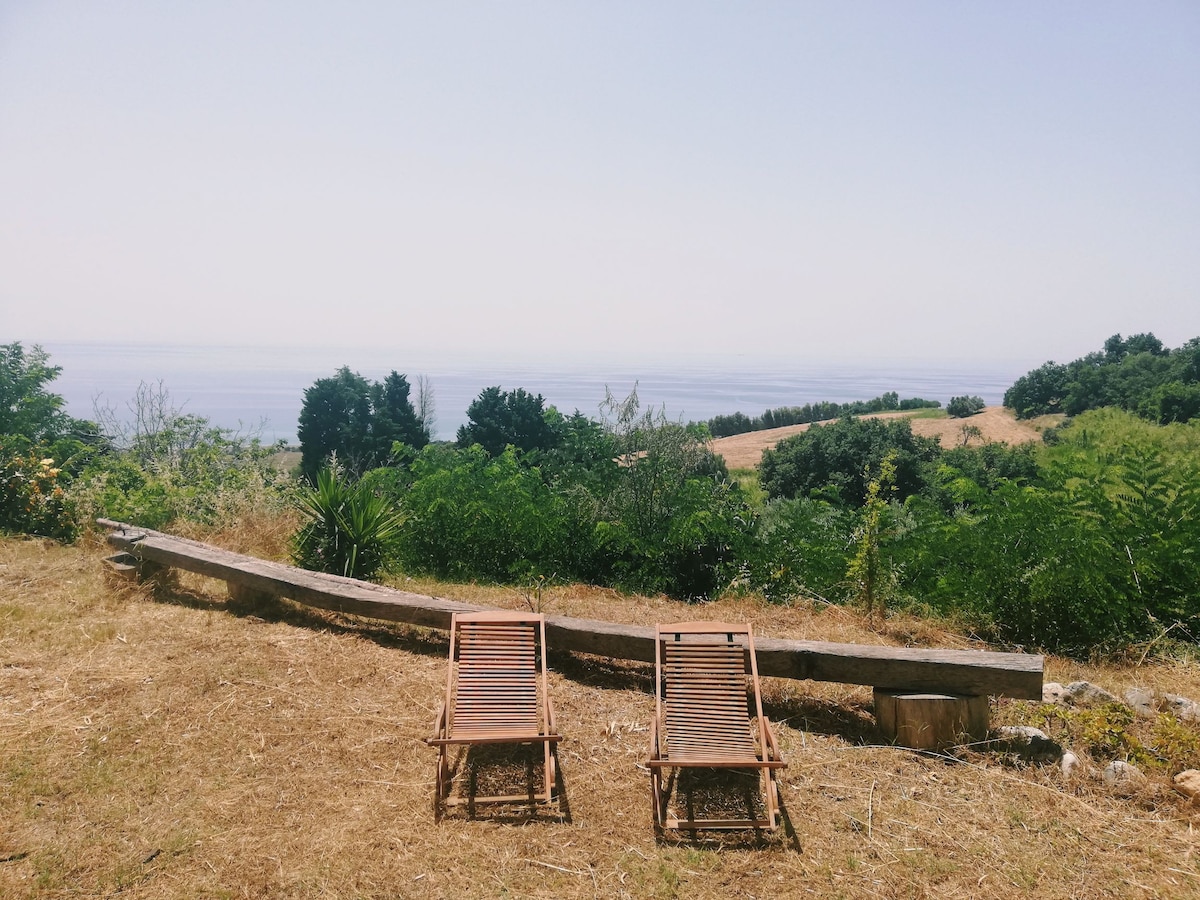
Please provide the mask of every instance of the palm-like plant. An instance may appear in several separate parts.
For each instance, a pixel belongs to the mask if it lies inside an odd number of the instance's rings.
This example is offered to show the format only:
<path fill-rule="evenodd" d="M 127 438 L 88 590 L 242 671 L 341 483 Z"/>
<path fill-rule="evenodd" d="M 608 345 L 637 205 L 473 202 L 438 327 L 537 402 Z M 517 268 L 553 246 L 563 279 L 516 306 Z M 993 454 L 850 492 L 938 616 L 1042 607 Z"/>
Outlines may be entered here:
<path fill-rule="evenodd" d="M 371 579 L 389 560 L 404 517 L 382 497 L 360 482 L 352 483 L 335 469 L 327 467 L 318 472 L 315 487 L 302 493 L 298 504 L 305 521 L 293 538 L 293 559 L 304 568 L 365 580 Z"/>

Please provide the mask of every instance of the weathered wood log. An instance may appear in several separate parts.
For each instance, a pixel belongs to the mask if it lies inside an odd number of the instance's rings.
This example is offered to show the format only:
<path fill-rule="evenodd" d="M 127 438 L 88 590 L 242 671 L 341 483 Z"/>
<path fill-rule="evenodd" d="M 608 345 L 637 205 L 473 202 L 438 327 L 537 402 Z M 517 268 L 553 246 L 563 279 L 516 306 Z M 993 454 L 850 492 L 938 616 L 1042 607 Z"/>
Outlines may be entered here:
<path fill-rule="evenodd" d="M 756 641 L 759 672 L 765 676 L 860 684 L 901 691 L 946 693 L 964 695 L 1000 695 L 1025 699 L 1041 699 L 1043 658 L 1036 655 L 963 650 L 915 649 L 853 644 L 761 638 Z M 478 611 L 483 607 L 412 593 L 245 556 L 197 542 L 101 518 L 98 524 L 111 529 L 108 543 L 140 559 L 223 580 L 235 591 L 243 589 L 268 594 L 325 610 L 446 630 L 455 611 Z M 596 654 L 614 658 L 650 662 L 654 659 L 654 628 L 547 615 L 547 642 L 553 649 Z"/>
<path fill-rule="evenodd" d="M 876 689 L 874 693 L 875 713 L 878 727 L 885 738 L 901 746 L 916 749 L 943 749 L 957 744 L 983 740 L 987 737 L 989 722 L 989 704 L 987 696 L 971 696 L 887 691 Z"/>

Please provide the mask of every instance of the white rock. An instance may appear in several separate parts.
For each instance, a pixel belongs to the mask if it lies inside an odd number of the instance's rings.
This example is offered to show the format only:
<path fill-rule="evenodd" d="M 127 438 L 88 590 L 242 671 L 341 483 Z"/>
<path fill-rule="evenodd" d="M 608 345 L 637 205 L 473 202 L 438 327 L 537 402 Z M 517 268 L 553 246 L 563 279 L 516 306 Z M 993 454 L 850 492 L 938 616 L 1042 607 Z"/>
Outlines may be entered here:
<path fill-rule="evenodd" d="M 1189 798 L 1194 798 L 1200 794 L 1200 772 L 1194 769 L 1190 769 L 1179 773 L 1173 778 L 1173 786 L 1180 793 Z"/>
<path fill-rule="evenodd" d="M 1065 698 L 1071 704 L 1098 704 L 1116 702 L 1121 702 L 1115 695 L 1087 681 L 1078 681 L 1067 684 Z"/>
<path fill-rule="evenodd" d="M 1079 758 L 1071 750 L 1065 750 L 1059 763 L 1063 776 L 1069 779 L 1076 773 L 1080 764 Z"/>
<path fill-rule="evenodd" d="M 1044 703 L 1062 703 L 1066 692 L 1066 690 L 1062 684 L 1055 682 L 1048 682 L 1043 685 L 1042 699 Z"/>
<path fill-rule="evenodd" d="M 1163 698 L 1167 710 L 1182 720 L 1189 721 L 1197 719 L 1200 715 L 1200 707 L 1191 699 L 1166 693 Z"/>
<path fill-rule="evenodd" d="M 1143 688 L 1131 688 L 1124 693 L 1124 701 L 1139 715 L 1146 718 L 1156 717 L 1158 713 L 1157 703 L 1153 691 Z"/>
<path fill-rule="evenodd" d="M 1041 730 L 1033 726 L 1017 725 L 1015 726 L 1002 726 L 996 729 L 996 736 L 1001 750 L 1018 754 L 1024 758 L 1036 761 L 1052 762 L 1062 758 L 1063 748 Z"/>
<path fill-rule="evenodd" d="M 1143 773 L 1135 766 L 1123 760 L 1115 760 L 1104 769 L 1103 778 L 1106 785 L 1111 789 L 1119 793 L 1133 791 L 1140 787 L 1145 780 Z"/>

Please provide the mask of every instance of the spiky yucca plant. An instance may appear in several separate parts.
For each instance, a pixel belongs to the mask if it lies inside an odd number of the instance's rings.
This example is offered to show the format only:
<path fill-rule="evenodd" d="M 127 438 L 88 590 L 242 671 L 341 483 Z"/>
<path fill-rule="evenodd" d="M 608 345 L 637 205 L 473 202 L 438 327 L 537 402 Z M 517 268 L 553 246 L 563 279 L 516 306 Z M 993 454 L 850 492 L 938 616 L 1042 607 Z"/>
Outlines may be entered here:
<path fill-rule="evenodd" d="M 388 562 L 404 518 L 382 497 L 360 482 L 352 482 L 335 468 L 326 467 L 318 472 L 315 487 L 303 492 L 299 499 L 299 509 L 305 520 L 293 538 L 293 560 L 304 568 L 368 581 Z"/>

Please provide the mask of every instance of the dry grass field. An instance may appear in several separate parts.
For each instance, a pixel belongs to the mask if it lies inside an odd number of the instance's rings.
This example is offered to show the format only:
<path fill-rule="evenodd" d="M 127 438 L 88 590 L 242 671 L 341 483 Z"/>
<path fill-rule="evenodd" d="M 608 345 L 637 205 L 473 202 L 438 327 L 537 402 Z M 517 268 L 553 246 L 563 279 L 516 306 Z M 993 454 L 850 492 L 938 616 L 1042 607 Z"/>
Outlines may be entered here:
<path fill-rule="evenodd" d="M 434 753 L 426 744 L 446 671 L 446 635 L 312 612 L 289 604 L 241 605 L 228 601 L 223 584 L 187 574 L 157 586 L 120 583 L 105 575 L 99 542 L 78 546 L 0 539 L 0 898 L 321 897 L 581 897 L 680 898 L 773 897 L 1160 897 L 1200 895 L 1195 811 L 1158 775 L 1130 797 L 1105 791 L 1092 764 L 1068 781 L 1054 765 L 1021 764 L 995 753 L 965 749 L 953 757 L 926 755 L 878 744 L 867 688 L 768 679 L 767 705 L 790 765 L 781 775 L 787 827 L 772 835 L 656 839 L 651 826 L 646 727 L 653 707 L 650 666 L 551 653 L 552 685 L 564 740 L 558 751 L 566 801 L 561 811 L 458 811 L 436 822 L 433 809 Z M 582 587 L 548 590 L 544 611 L 642 623 L 701 617 L 751 620 L 767 636 L 966 647 L 969 640 L 921 621 L 895 618 L 878 634 L 848 610 L 818 606 L 771 606 L 740 598 L 696 607 Z M 1200 675 L 1183 664 L 1091 666 L 1050 659 L 1047 680 L 1091 679 L 1115 691 L 1134 684 L 1200 697 Z M 517 608 L 526 601 L 514 590 L 407 582 L 407 589 Z M 279 552 L 278 535 L 255 525 L 208 539 L 242 551 Z M 1017 721 L 1029 704 L 998 701 L 994 721 Z"/>
<path fill-rule="evenodd" d="M 966 440 L 973 445 L 986 442 L 1003 442 L 1014 444 L 1040 440 L 1042 423 L 1027 421 L 1017 421 L 1012 411 L 1003 407 L 992 406 L 966 419 L 956 419 L 943 415 L 931 416 L 925 411 L 878 413 L 863 418 L 887 418 L 906 417 L 911 419 L 913 434 L 937 438 L 944 447 L 958 446 Z M 724 459 L 729 469 L 751 469 L 759 464 L 763 450 L 772 447 L 785 438 L 807 430 L 811 425 L 806 423 L 718 438 L 712 442 L 713 450 Z M 964 434 L 964 426 L 978 428 L 980 435 Z"/>

